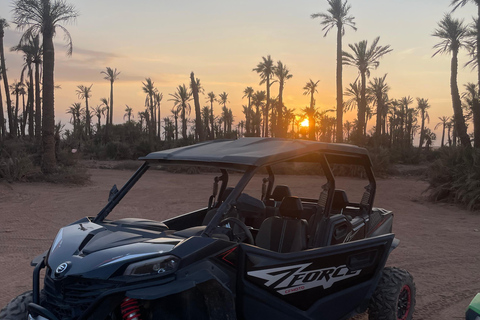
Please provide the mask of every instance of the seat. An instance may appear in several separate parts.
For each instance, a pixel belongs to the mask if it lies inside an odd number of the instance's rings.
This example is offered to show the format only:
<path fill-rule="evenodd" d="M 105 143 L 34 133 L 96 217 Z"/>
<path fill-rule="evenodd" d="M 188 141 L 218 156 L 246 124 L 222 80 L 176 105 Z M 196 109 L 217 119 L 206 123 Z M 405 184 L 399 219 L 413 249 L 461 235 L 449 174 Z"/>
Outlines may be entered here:
<path fill-rule="evenodd" d="M 208 225 L 211 220 L 216 213 L 222 202 L 223 203 L 224 202 L 233 190 L 235 188 L 229 187 L 225 189 L 221 196 L 221 197 L 217 203 L 214 208 L 211 209 L 207 212 L 202 224 L 204 226 Z"/>
<path fill-rule="evenodd" d="M 345 209 L 349 202 L 345 191 L 343 190 L 337 189 L 334 191 L 334 195 L 332 203 L 332 213 L 342 213 L 344 209 Z"/>
<path fill-rule="evenodd" d="M 301 219 L 303 208 L 301 201 L 298 197 L 293 197 L 289 196 L 284 198 L 279 208 L 280 216 L 275 216 L 267 218 L 261 225 L 256 238 L 256 242 L 257 246 L 270 250 L 282 253 L 295 252 L 306 249 L 307 245 L 307 234 L 308 224 L 305 220 Z"/>
<path fill-rule="evenodd" d="M 278 214 L 278 208 L 282 201 L 285 197 L 289 197 L 291 196 L 291 192 L 288 186 L 284 185 L 277 185 L 274 189 L 270 197 L 264 201 L 264 202 L 266 206 L 266 216 L 268 217 L 277 216 Z"/>

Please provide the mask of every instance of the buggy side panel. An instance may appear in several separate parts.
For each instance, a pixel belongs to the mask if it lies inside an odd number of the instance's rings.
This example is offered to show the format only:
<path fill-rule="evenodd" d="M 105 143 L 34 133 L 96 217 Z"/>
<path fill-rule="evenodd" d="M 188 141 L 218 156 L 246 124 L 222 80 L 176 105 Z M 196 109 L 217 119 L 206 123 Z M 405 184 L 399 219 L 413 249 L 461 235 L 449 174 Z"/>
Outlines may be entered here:
<path fill-rule="evenodd" d="M 240 282 L 237 293 L 239 318 L 252 319 L 263 319 L 267 318 L 286 319 L 292 318 L 299 319 L 344 319 L 357 310 L 362 311 L 366 308 L 369 300 L 376 286 L 388 256 L 390 247 L 394 238 L 393 233 L 382 236 L 326 247 L 291 253 L 278 253 L 246 245 L 241 245 L 241 261 L 240 266 L 244 270 L 239 270 Z"/>

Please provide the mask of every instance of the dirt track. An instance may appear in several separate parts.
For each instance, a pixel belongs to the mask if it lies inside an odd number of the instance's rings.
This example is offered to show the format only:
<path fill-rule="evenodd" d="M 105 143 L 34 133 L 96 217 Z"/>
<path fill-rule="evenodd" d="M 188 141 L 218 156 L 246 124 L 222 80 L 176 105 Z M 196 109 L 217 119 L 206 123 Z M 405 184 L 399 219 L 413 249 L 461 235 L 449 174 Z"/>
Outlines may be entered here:
<path fill-rule="evenodd" d="M 465 308 L 476 293 L 480 291 L 480 281 L 477 274 L 480 269 L 480 251 L 478 247 L 480 240 L 480 215 L 470 213 L 449 205 L 432 204 L 424 201 L 421 193 L 427 188 L 427 183 L 411 178 L 391 178 L 377 181 L 377 193 L 375 205 L 395 211 L 394 233 L 401 241 L 400 246 L 391 255 L 388 264 L 407 269 L 414 275 L 417 288 L 417 305 L 414 319 L 432 319 L 439 320 L 464 319 Z M 132 173 L 128 171 L 90 169 L 92 183 L 86 186 L 73 187 L 40 183 L 22 184 L 12 184 L 0 183 L 0 288 L 0 309 L 15 296 L 31 288 L 31 269 L 29 261 L 49 247 L 59 228 L 83 216 L 96 214 L 105 203 L 112 184 L 122 185 Z M 155 171 L 147 174 L 140 185 L 136 186 L 113 214 L 117 217 L 143 217 L 161 220 L 177 214 L 205 206 L 211 191 L 212 180 L 211 175 L 199 174 L 195 175 L 177 174 Z M 315 181 L 314 177 L 298 176 L 285 176 L 281 179 L 300 195 L 311 192 Z M 345 185 L 349 195 L 359 191 L 363 183 L 355 181 Z M 182 181 L 174 188 L 172 182 Z"/>

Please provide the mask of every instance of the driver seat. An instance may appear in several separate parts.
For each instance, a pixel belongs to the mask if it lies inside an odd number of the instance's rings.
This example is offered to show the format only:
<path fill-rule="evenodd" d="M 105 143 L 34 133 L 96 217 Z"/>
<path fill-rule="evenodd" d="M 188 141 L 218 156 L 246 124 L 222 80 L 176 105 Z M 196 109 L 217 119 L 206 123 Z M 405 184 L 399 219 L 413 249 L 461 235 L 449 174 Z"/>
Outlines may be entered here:
<path fill-rule="evenodd" d="M 307 234 L 308 224 L 305 220 L 301 219 L 303 208 L 301 200 L 297 197 L 285 197 L 282 202 L 279 208 L 280 216 L 276 216 L 270 217 L 264 220 L 260 228 L 256 237 L 256 245 L 262 248 L 282 253 L 295 252 L 303 250 L 307 248 Z"/>

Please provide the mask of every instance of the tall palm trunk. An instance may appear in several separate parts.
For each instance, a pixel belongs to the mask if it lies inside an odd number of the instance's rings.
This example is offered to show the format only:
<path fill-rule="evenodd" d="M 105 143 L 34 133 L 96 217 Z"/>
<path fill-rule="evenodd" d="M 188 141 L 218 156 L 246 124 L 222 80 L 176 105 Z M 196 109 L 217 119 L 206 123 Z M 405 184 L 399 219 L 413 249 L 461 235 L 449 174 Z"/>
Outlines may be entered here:
<path fill-rule="evenodd" d="M 40 62 L 35 62 L 35 135 L 37 142 L 41 142 L 41 132 L 42 124 L 41 126 L 42 118 L 40 91 Z"/>
<path fill-rule="evenodd" d="M 42 160 L 42 171 L 47 174 L 55 171 L 56 167 L 55 145 L 55 141 L 54 137 L 55 131 L 54 100 L 54 64 L 55 56 L 54 58 L 53 30 L 48 29 L 43 31 L 43 48 L 44 52 L 43 67 L 43 107 L 42 130 L 43 157 Z"/>
<path fill-rule="evenodd" d="M 214 123 L 213 106 L 213 100 L 211 100 L 210 116 L 211 128 L 211 138 L 212 140 L 215 139 L 214 127 Z"/>
<path fill-rule="evenodd" d="M 280 82 L 279 91 L 279 96 L 277 108 L 277 120 L 276 125 L 277 131 L 276 136 L 282 138 L 286 135 L 284 135 L 283 120 L 283 96 L 284 84 Z"/>
<path fill-rule="evenodd" d="M 480 103 L 479 99 L 472 99 L 472 111 L 473 115 L 474 133 L 474 147 L 476 148 L 480 148 Z"/>
<path fill-rule="evenodd" d="M 30 83 L 28 87 L 28 120 L 29 126 L 28 133 L 30 137 L 30 139 L 33 139 L 34 135 L 34 87 L 33 74 L 33 70 L 31 66 L 29 66 L 29 73 Z"/>
<path fill-rule="evenodd" d="M 9 87 L 6 69 L 4 53 L 4 46 L 3 44 L 4 32 L 2 28 L 0 31 L 0 63 L 6 96 L 7 109 L 8 121 L 9 125 L 10 135 L 16 136 L 16 130 L 13 130 L 13 115 L 12 104 L 11 99 L 9 93 Z"/>
<path fill-rule="evenodd" d="M 204 131 L 202 123 L 200 105 L 199 99 L 197 82 L 195 80 L 194 74 L 192 71 L 190 75 L 191 80 L 191 84 L 194 101 L 195 110 L 196 118 L 195 125 L 196 137 L 198 137 L 199 141 L 204 141 L 205 139 L 204 135 Z"/>
<path fill-rule="evenodd" d="M 444 145 L 445 129 L 445 123 L 444 121 L 443 126 L 442 134 L 441 147 L 445 146 Z"/>
<path fill-rule="evenodd" d="M 153 101 L 153 93 L 150 93 L 149 95 L 150 107 L 149 105 L 150 113 L 150 121 L 148 122 L 149 126 L 149 137 L 150 149 L 153 150 L 154 148 L 154 139 L 156 135 L 155 132 L 156 125 L 155 120 L 155 115 Z M 147 112 L 148 114 L 148 110 L 147 108 Z"/>
<path fill-rule="evenodd" d="M 343 24 L 339 21 L 337 24 L 337 63 L 336 74 L 337 104 L 336 117 L 337 123 L 336 142 L 339 143 L 343 142 L 343 98 L 342 75 L 342 34 Z"/>
<path fill-rule="evenodd" d="M 380 140 L 382 132 L 382 123 L 383 105 L 383 98 L 382 96 L 378 96 L 377 99 L 377 107 L 376 124 L 375 137 L 376 135 L 375 143 L 377 144 L 376 147 L 380 146 Z"/>
<path fill-rule="evenodd" d="M 425 111 L 422 111 L 421 118 L 421 127 L 419 143 L 419 151 L 420 151 L 423 145 L 424 138 L 424 134 L 425 116 Z"/>
<path fill-rule="evenodd" d="M 18 118 L 19 106 L 19 93 L 17 88 L 15 95 L 15 107 L 13 123 L 13 131 L 15 132 L 15 136 L 17 136 L 18 130 L 18 124 L 19 116 Z"/>
<path fill-rule="evenodd" d="M 85 96 L 86 110 L 86 135 L 89 137 L 91 137 L 91 127 L 90 129 L 91 122 L 89 108 L 88 102 L 88 98 L 89 97 Z"/>
<path fill-rule="evenodd" d="M 114 80 L 112 79 L 109 81 L 111 82 L 110 95 L 110 100 L 109 117 L 109 123 L 112 124 L 113 124 L 113 88 Z"/>
<path fill-rule="evenodd" d="M 366 124 L 366 117 L 365 119 L 366 113 L 366 73 L 362 69 L 361 74 L 361 95 L 360 104 L 358 107 L 358 127 L 359 137 L 364 137 L 365 136 Z M 363 138 L 361 140 L 363 144 Z"/>
<path fill-rule="evenodd" d="M 312 140 L 316 140 L 315 137 L 315 126 L 314 107 L 314 103 L 315 105 L 314 98 L 314 91 L 316 90 L 312 90 L 311 93 L 310 110 L 310 114 L 308 114 L 309 122 L 309 139 Z"/>
<path fill-rule="evenodd" d="M 270 77 L 267 77 L 266 82 L 266 86 L 267 86 L 266 90 L 266 94 L 267 94 L 265 110 L 264 115 L 264 137 L 268 137 L 268 114 L 270 110 Z"/>
<path fill-rule="evenodd" d="M 157 135 L 158 138 L 161 142 L 161 114 L 160 107 L 161 103 L 162 102 L 158 101 L 158 107 L 157 105 L 158 111 L 158 117 L 157 115 L 158 120 Z M 130 115 L 129 117 L 129 122 L 130 120 Z"/>
<path fill-rule="evenodd" d="M 182 125 L 182 138 L 186 140 L 187 138 L 187 128 L 186 111 L 186 106 L 184 102 L 182 105 L 181 115 Z"/>
<path fill-rule="evenodd" d="M 3 105 L 3 100 L 1 90 L 0 91 L 0 141 L 6 138 L 6 130 L 4 114 Z"/>
<path fill-rule="evenodd" d="M 178 141 L 178 113 L 179 112 L 175 113 L 174 117 L 175 123 L 175 141 Z"/>
<path fill-rule="evenodd" d="M 474 120 L 474 148 L 480 148 L 480 104 L 478 100 L 472 107 L 473 114 Z M 475 24 L 477 28 L 476 33 L 476 51 L 477 67 L 478 87 L 480 92 L 480 1 L 476 0 L 477 10 L 477 17 L 479 21 Z"/>
<path fill-rule="evenodd" d="M 470 139 L 467 133 L 465 121 L 463 114 L 457 81 L 458 59 L 458 49 L 452 51 L 451 68 L 451 77 L 450 81 L 451 89 L 452 101 L 454 112 L 454 116 L 456 124 L 456 130 L 461 142 L 462 146 L 466 147 L 471 145 Z"/>

